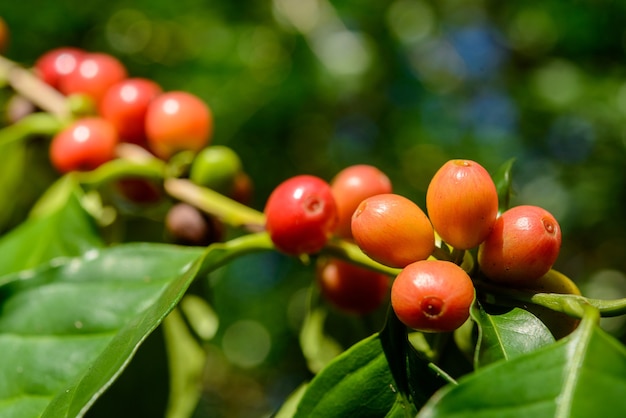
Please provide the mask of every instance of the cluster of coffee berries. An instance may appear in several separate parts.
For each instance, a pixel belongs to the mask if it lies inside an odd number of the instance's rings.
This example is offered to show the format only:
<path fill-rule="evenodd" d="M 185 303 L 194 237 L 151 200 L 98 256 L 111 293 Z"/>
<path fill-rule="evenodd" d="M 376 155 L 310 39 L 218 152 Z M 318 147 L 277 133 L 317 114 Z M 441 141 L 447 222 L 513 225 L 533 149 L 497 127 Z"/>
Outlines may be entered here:
<path fill-rule="evenodd" d="M 50 141 L 49 154 L 52 165 L 60 173 L 91 171 L 117 158 L 121 143 L 133 144 L 142 157 L 155 158 L 178 167 L 175 176 L 186 177 L 200 186 L 210 188 L 243 203 L 249 203 L 252 187 L 251 179 L 244 171 L 240 157 L 231 149 L 222 145 L 211 145 L 214 125 L 212 110 L 200 97 L 186 91 L 164 91 L 158 83 L 147 78 L 130 77 L 125 66 L 114 56 L 104 53 L 87 51 L 76 47 L 59 47 L 45 53 L 36 60 L 32 74 L 65 97 L 73 112 L 69 121 Z M 173 204 L 164 220 L 169 238 L 180 244 L 205 245 L 222 236 L 222 227 L 216 220 L 188 205 Z M 151 204 L 163 200 L 162 186 L 151 179 L 131 176 L 116 179 L 115 186 L 120 196 L 134 204 Z M 183 165 L 173 157 L 185 151 L 189 157 Z"/>
<path fill-rule="evenodd" d="M 47 52 L 37 59 L 34 69 L 36 74 L 45 82 L 66 96 L 86 98 L 96 111 L 91 114 L 78 118 L 54 137 L 50 147 L 50 157 L 53 164 L 60 172 L 91 170 L 115 157 L 115 147 L 120 142 L 128 142 L 142 146 L 160 158 L 167 160 L 176 152 L 186 150 L 198 151 L 208 145 L 213 131 L 213 119 L 211 110 L 203 100 L 193 94 L 182 91 L 164 92 L 158 84 L 150 79 L 129 77 L 126 67 L 116 58 L 106 53 L 90 52 L 71 47 L 61 47 Z"/>
<path fill-rule="evenodd" d="M 346 168 L 337 174 L 330 183 L 318 177 L 310 175 L 299 175 L 291 178 L 278 185 L 270 195 L 265 206 L 266 228 L 276 248 L 284 253 L 297 256 L 318 253 L 333 236 L 352 241 L 351 219 L 353 213 L 362 200 L 370 196 L 391 192 L 392 186 L 388 177 L 377 168 L 369 165 L 355 165 Z M 321 291 L 328 301 L 344 311 L 360 314 L 365 314 L 374 310 L 387 299 L 389 288 L 389 277 L 381 273 L 336 259 L 331 258 L 320 260 L 317 275 Z"/>
<path fill-rule="evenodd" d="M 393 282 L 391 290 L 391 304 L 398 318 L 411 328 L 429 332 L 454 330 L 466 321 L 475 296 L 474 284 L 470 274 L 483 277 L 494 282 L 530 287 L 550 271 L 560 251 L 561 235 L 558 223 L 548 211 L 536 206 L 517 206 L 499 214 L 498 192 L 491 176 L 480 164 L 469 160 L 451 160 L 444 164 L 431 179 L 426 196 L 427 214 L 410 199 L 393 193 L 389 179 L 375 167 L 361 165 L 347 168 L 337 175 L 330 184 L 319 178 L 305 175 L 293 177 L 278 186 L 270 196 L 265 209 L 267 219 L 266 228 L 277 249 L 292 255 L 317 253 L 322 249 L 332 235 L 355 242 L 365 254 L 379 263 L 401 270 Z M 363 306 L 374 306 L 373 297 L 364 295 L 365 280 L 339 280 L 349 268 L 338 261 L 332 260 L 324 263 L 318 275 L 323 294 L 347 310 L 358 311 L 358 299 L 364 300 Z M 477 249 L 478 268 L 468 272 L 462 267 L 465 251 Z M 372 288 L 383 289 L 381 278 Z"/>

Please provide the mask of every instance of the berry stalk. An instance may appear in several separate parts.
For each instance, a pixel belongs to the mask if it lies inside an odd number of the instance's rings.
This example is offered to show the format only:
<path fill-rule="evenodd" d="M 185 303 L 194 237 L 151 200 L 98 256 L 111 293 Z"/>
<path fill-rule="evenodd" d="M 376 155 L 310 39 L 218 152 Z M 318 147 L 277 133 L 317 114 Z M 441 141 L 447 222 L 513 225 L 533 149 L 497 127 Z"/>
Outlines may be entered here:
<path fill-rule="evenodd" d="M 214 215 L 224 222 L 235 227 L 241 227 L 253 231 L 259 231 L 263 230 L 265 222 L 265 217 L 262 213 L 247 206 L 239 203 L 215 191 L 195 185 L 190 180 L 170 178 L 165 180 L 164 185 L 165 190 L 170 196 L 192 205 L 209 214 Z"/>
<path fill-rule="evenodd" d="M 71 115 L 70 108 L 66 99 L 60 92 L 51 87 L 27 70 L 23 68 L 16 63 L 0 55 L 0 80 L 5 80 L 18 93 L 42 109 L 63 120 L 69 119 Z"/>

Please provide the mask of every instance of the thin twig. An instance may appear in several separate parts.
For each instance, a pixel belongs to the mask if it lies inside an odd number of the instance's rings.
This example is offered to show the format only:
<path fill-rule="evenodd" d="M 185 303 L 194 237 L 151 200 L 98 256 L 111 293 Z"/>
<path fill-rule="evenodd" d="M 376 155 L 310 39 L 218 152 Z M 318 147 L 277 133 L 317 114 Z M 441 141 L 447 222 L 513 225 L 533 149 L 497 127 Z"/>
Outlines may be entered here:
<path fill-rule="evenodd" d="M 20 65 L 0 55 L 0 79 L 5 78 L 10 86 L 18 93 L 45 111 L 54 115 L 63 120 L 70 118 L 71 112 L 65 96 L 44 82 L 30 71 L 21 67 Z"/>

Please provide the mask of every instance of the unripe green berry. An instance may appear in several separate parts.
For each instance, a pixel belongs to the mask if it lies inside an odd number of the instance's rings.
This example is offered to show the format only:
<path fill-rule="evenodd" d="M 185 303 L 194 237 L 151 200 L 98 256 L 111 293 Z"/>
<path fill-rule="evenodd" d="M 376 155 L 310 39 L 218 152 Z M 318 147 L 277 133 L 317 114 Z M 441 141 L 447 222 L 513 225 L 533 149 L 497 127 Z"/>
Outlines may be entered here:
<path fill-rule="evenodd" d="M 195 157 L 190 170 L 190 180 L 201 186 L 209 188 L 224 194 L 229 195 L 233 192 L 237 175 L 242 171 L 242 163 L 237 153 L 227 146 L 219 145 L 214 145 L 202 149 Z"/>

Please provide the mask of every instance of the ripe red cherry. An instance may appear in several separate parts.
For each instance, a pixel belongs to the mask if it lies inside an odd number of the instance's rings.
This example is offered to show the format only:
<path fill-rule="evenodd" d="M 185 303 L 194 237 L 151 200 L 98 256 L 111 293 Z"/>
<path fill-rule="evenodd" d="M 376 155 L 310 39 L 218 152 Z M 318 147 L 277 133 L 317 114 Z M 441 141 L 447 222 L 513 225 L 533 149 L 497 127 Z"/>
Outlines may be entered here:
<path fill-rule="evenodd" d="M 387 275 L 337 259 L 330 259 L 317 270 L 317 282 L 323 295 L 329 302 L 340 310 L 359 315 L 370 313 L 380 307 L 386 301 L 389 291 L 390 279 Z"/>
<path fill-rule="evenodd" d="M 331 182 L 331 188 L 337 204 L 338 214 L 338 224 L 335 233 L 338 236 L 344 238 L 352 238 L 351 224 L 352 220 L 352 215 L 362 201 L 369 197 L 380 194 L 387 194 L 392 192 L 392 185 L 390 180 L 384 173 L 374 166 L 361 164 L 348 167 L 338 173 Z"/>
<path fill-rule="evenodd" d="M 154 180 L 138 177 L 131 177 L 122 178 L 115 182 L 115 188 L 124 199 L 134 204 L 141 205 L 148 205 L 158 203 L 163 197 L 163 193 L 159 184 Z"/>
<path fill-rule="evenodd" d="M 1 16 L 0 18 L 0 53 L 4 53 L 6 50 L 8 46 L 10 37 L 10 34 L 8 26 L 5 21 Z"/>
<path fill-rule="evenodd" d="M 84 50 L 72 47 L 62 47 L 48 51 L 38 58 L 34 66 L 36 74 L 46 83 L 51 86 L 58 89 L 60 80 L 62 78 L 73 72 L 77 67 L 82 58 L 86 53 Z"/>
<path fill-rule="evenodd" d="M 129 78 L 115 84 L 108 89 L 100 102 L 99 109 L 101 116 L 110 121 L 118 131 L 121 141 L 128 142 L 147 147 L 145 128 L 145 117 L 149 103 L 162 92 L 161 87 L 156 83 L 150 80 L 142 78 Z"/>
<path fill-rule="evenodd" d="M 147 138 L 149 146 L 160 158 L 167 159 L 177 152 L 186 150 L 199 151 L 209 144 L 213 129 L 213 118 L 210 108 L 198 97 L 190 93 L 179 91 L 174 91 L 161 94 L 152 101 L 148 107 L 145 124 Z"/>
<path fill-rule="evenodd" d="M 411 264 L 405 267 L 396 278 L 392 286 L 391 295 L 391 304 L 398 318 L 408 327 L 425 332 L 442 332 L 453 331 L 462 325 L 469 317 L 469 310 L 474 298 L 474 289 L 472 281 L 466 272 L 457 265 L 451 262 L 438 260 L 423 260 Z"/>
<path fill-rule="evenodd" d="M 63 173 L 74 171 L 88 171 L 94 169 L 115 157 L 115 148 L 118 142 L 117 132 L 111 123 L 101 118 L 91 117 L 78 120 L 54 136 L 50 145 L 50 158 L 53 165 L 57 170 Z"/>
<path fill-rule="evenodd" d="M 426 199 L 427 211 L 434 228 L 445 242 L 458 249 L 465 250 L 478 246 L 487 236 L 493 227 L 498 211 L 498 197 L 496 187 L 489 174 L 480 164 L 469 160 L 451 160 L 444 164 L 432 178 L 427 191 Z"/>
<path fill-rule="evenodd" d="M 336 205 L 328 183 L 317 177 L 309 175 L 298 175 L 287 180 L 277 186 L 269 197 L 264 210 L 266 217 L 266 228 L 274 244 L 278 250 L 291 255 L 310 254 L 318 252 L 323 248 L 336 225 L 337 219 Z"/>
<path fill-rule="evenodd" d="M 382 194 L 367 198 L 361 203 L 353 214 L 351 227 L 354 239 L 363 252 L 373 259 L 388 266 L 401 268 L 415 261 L 426 259 L 431 255 L 434 248 L 434 232 L 431 223 L 420 207 L 405 197 L 395 194 Z"/>
<path fill-rule="evenodd" d="M 75 69 L 59 79 L 59 89 L 64 95 L 79 94 L 83 94 L 89 96 L 97 105 L 104 95 L 108 88 L 127 77 L 127 71 L 123 64 L 117 59 L 109 54 L 101 53 L 88 53 L 83 55 Z"/>
<path fill-rule="evenodd" d="M 548 272 L 556 260 L 560 251 L 561 239 L 561 231 L 558 223 L 551 213 L 540 207 L 528 205 L 524 205 L 511 208 L 503 213 L 496 221 L 492 231 L 484 242 L 480 245 L 478 253 L 478 261 L 481 269 L 485 276 L 494 281 L 515 284 L 525 284 L 535 281 Z"/>

